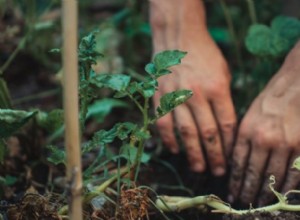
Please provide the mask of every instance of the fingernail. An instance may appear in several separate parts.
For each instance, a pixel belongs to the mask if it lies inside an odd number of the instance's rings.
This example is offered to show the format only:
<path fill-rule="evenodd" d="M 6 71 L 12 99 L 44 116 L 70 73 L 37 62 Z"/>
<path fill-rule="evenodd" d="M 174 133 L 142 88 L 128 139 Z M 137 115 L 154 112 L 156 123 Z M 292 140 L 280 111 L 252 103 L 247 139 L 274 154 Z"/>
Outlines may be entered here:
<path fill-rule="evenodd" d="M 179 149 L 177 148 L 170 148 L 171 153 L 176 154 L 180 153 L 179 152 Z"/>
<path fill-rule="evenodd" d="M 226 171 L 225 170 L 223 167 L 218 167 L 213 170 L 215 171 L 213 171 L 215 176 L 220 176 L 224 175 Z"/>
<path fill-rule="evenodd" d="M 198 162 L 198 163 L 193 164 L 191 168 L 193 171 L 198 172 L 203 172 L 205 168 L 203 164 Z"/>
<path fill-rule="evenodd" d="M 233 195 L 229 194 L 227 197 L 227 201 L 230 203 L 233 203 L 234 202 L 234 198 Z"/>

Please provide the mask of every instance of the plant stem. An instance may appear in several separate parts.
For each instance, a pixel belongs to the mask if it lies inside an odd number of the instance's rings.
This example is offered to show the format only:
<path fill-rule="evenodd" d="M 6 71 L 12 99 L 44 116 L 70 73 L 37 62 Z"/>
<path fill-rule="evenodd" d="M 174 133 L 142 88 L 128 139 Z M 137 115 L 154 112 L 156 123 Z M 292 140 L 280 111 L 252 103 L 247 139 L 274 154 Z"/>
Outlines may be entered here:
<path fill-rule="evenodd" d="M 252 23 L 252 24 L 256 24 L 257 23 L 257 19 L 255 7 L 253 0 L 247 0 L 248 7 L 249 13 Z"/>
<path fill-rule="evenodd" d="M 26 42 L 27 38 L 29 34 L 26 34 L 20 41 L 18 45 L 6 61 L 1 67 L 0 70 L 0 76 L 2 76 L 8 67 L 15 58 L 17 55 L 23 48 Z"/>
<path fill-rule="evenodd" d="M 127 93 L 128 97 L 132 100 L 141 112 L 143 113 L 144 110 L 140 103 L 129 93 Z"/>
<path fill-rule="evenodd" d="M 208 206 L 215 209 L 213 212 L 224 213 L 228 213 L 241 215 L 243 214 L 252 213 L 260 211 L 260 212 L 287 211 L 300 211 L 300 205 L 287 204 L 283 202 L 279 202 L 275 204 L 263 207 L 257 208 L 253 208 L 245 210 L 238 210 L 234 209 L 228 204 L 223 201 L 217 197 L 213 195 L 206 195 L 204 196 L 200 196 L 192 198 L 184 197 L 179 197 L 161 196 L 157 198 L 156 204 L 162 211 L 169 212 L 179 212 L 185 209 L 192 208 L 203 209 L 203 206 Z"/>
<path fill-rule="evenodd" d="M 141 161 L 142 156 L 144 148 L 145 139 L 143 139 L 139 141 L 139 143 L 137 153 L 135 160 L 134 167 L 136 167 L 135 171 L 135 175 L 134 180 L 136 183 L 140 167 Z M 145 132 L 147 131 L 149 123 L 148 109 L 149 107 L 149 98 L 145 98 L 144 105 L 142 113 L 143 113 L 143 126 L 142 131 Z"/>
<path fill-rule="evenodd" d="M 233 41 L 234 41 L 235 48 L 235 52 L 238 64 L 242 72 L 244 72 L 244 65 L 242 60 L 241 53 L 238 40 L 234 27 L 232 19 L 227 6 L 225 0 L 220 0 L 220 3 L 222 8 L 224 12 L 225 19 L 229 30 L 229 32 Z"/>
<path fill-rule="evenodd" d="M 90 203 L 92 199 L 96 197 L 102 193 L 104 193 L 104 191 L 120 177 L 121 177 L 127 174 L 128 172 L 126 166 L 125 168 L 121 168 L 119 172 L 108 179 L 99 186 L 93 191 L 85 194 L 83 198 L 82 204 L 85 205 Z M 66 215 L 69 209 L 69 205 L 65 205 L 58 210 L 58 214 L 61 215 Z"/>
<path fill-rule="evenodd" d="M 73 220 L 82 220 L 82 200 L 81 196 L 82 192 L 82 185 L 81 160 L 79 123 L 78 84 L 78 65 L 77 42 L 78 8 L 76 0 L 63 0 L 63 16 L 62 20 L 63 26 L 63 72 L 64 88 L 63 92 L 64 102 L 65 133 L 65 143 L 67 155 L 67 178 L 70 185 L 69 194 L 69 218 Z"/>
<path fill-rule="evenodd" d="M 4 108 L 8 109 L 12 108 L 11 99 L 10 93 L 7 87 L 6 81 L 4 81 L 0 75 L 0 108 L 1 108 L 5 109 Z"/>
<path fill-rule="evenodd" d="M 38 99 L 46 98 L 47 97 L 58 94 L 61 90 L 60 88 L 55 88 L 57 89 L 53 89 L 39 93 L 23 97 L 16 99 L 15 99 L 12 101 L 14 105 L 22 104 L 22 103 L 33 100 Z"/>

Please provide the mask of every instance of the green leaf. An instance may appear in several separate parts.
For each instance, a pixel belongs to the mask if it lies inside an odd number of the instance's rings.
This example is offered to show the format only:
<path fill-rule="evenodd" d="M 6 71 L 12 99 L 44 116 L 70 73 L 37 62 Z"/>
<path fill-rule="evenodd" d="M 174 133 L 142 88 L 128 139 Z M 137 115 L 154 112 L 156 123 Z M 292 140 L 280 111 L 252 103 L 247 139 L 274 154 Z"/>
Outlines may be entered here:
<path fill-rule="evenodd" d="M 1 123 L 0 130 L 0 138 L 5 138 L 10 136 L 28 122 L 37 112 L 29 112 L 18 110 L 4 109 L 0 109 L 0 125 Z"/>
<path fill-rule="evenodd" d="M 86 36 L 82 38 L 81 42 L 80 40 L 79 51 L 79 62 L 80 64 L 85 63 L 90 66 L 91 64 L 95 64 L 97 63 L 96 61 L 98 57 L 102 57 L 103 55 L 96 51 L 96 39 L 95 35 L 97 32 L 98 31 L 93 31 L 93 32 Z"/>
<path fill-rule="evenodd" d="M 47 160 L 52 163 L 56 165 L 61 164 L 61 163 L 66 164 L 66 154 L 65 150 L 61 149 L 57 148 L 59 147 L 54 146 L 50 145 L 52 146 L 47 146 L 47 147 L 50 151 L 50 156 L 47 157 Z"/>
<path fill-rule="evenodd" d="M 114 125 L 114 127 L 109 130 L 101 130 L 95 133 L 91 141 L 87 142 L 83 147 L 82 151 L 83 153 L 91 151 L 91 150 L 104 145 L 112 143 L 116 138 L 121 139 L 119 140 L 124 140 L 129 137 L 132 132 L 136 129 L 137 125 L 134 124 L 129 122 L 126 122 L 122 123 L 118 123 Z"/>
<path fill-rule="evenodd" d="M 159 53 L 155 55 L 153 63 L 154 63 L 155 67 L 158 71 L 161 70 L 166 69 L 173 66 L 181 63 L 181 59 L 188 53 L 177 50 L 167 50 L 169 51 L 164 51 Z"/>
<path fill-rule="evenodd" d="M 139 91 L 143 96 L 143 97 L 147 98 L 151 98 L 155 93 L 156 89 L 156 80 L 151 80 L 153 81 L 143 82 L 139 83 Z"/>
<path fill-rule="evenodd" d="M 290 42 L 290 46 L 294 45 L 297 40 L 299 39 L 300 33 L 300 21 L 297 19 L 293 17 L 283 16 L 276 16 L 272 21 L 271 26 L 272 30 L 277 33 L 282 37 L 288 41 Z"/>
<path fill-rule="evenodd" d="M 174 109 L 174 108 L 188 100 L 192 95 L 193 94 L 192 91 L 188 90 L 179 90 L 163 95 L 160 99 L 160 105 L 157 109 L 157 116 L 160 117 L 161 117 Z"/>
<path fill-rule="evenodd" d="M 293 168 L 295 168 L 300 171 L 300 157 L 297 157 L 294 161 L 292 167 Z"/>
<path fill-rule="evenodd" d="M 5 179 L 4 185 L 8 186 L 12 186 L 13 185 L 17 182 L 18 178 L 14 176 L 8 175 L 6 175 L 4 179 Z"/>
<path fill-rule="evenodd" d="M 130 136 L 130 132 L 131 133 L 136 129 L 137 125 L 133 123 L 129 122 L 125 122 L 123 123 L 118 123 L 117 126 L 117 135 L 120 140 L 124 140 Z"/>
<path fill-rule="evenodd" d="M 138 151 L 136 147 L 130 145 L 126 145 L 121 148 L 121 150 L 120 155 L 127 159 L 132 165 L 135 161 L 136 156 Z M 143 163 L 147 163 L 151 158 L 151 156 L 149 154 L 143 153 L 141 158 L 141 162 Z"/>
<path fill-rule="evenodd" d="M 99 100 L 90 105 L 88 108 L 87 118 L 88 118 L 92 117 L 96 119 L 98 123 L 102 123 L 107 115 L 111 112 L 113 108 L 120 108 L 120 107 L 124 108 L 128 108 L 130 106 L 125 102 L 120 100 L 109 98 L 105 98 L 100 100 Z"/>
<path fill-rule="evenodd" d="M 141 140 L 145 140 L 151 137 L 150 133 L 148 132 L 150 131 L 144 131 L 139 129 L 135 131 L 134 131 L 133 135 L 136 139 Z"/>
<path fill-rule="evenodd" d="M 282 57 L 293 47 L 300 37 L 300 21 L 294 18 L 283 16 L 278 16 L 273 19 L 270 27 L 262 24 L 255 24 L 250 27 L 245 41 L 248 51 L 255 55 L 263 57 Z"/>
<path fill-rule="evenodd" d="M 37 115 L 37 121 L 39 125 L 40 126 L 50 133 L 53 133 L 60 129 L 64 124 L 64 111 L 61 109 L 54 109 L 48 113 L 42 112 L 40 111 Z"/>
<path fill-rule="evenodd" d="M 102 145 L 108 144 L 113 142 L 117 135 L 117 126 L 114 126 L 113 128 L 107 131 L 105 130 L 101 130 L 95 133 L 95 140 L 97 140 L 98 144 L 104 144 Z"/>
<path fill-rule="evenodd" d="M 150 63 L 145 66 L 145 71 L 150 74 L 154 74 L 153 75 L 157 72 L 157 70 L 154 64 L 152 63 Z"/>
<path fill-rule="evenodd" d="M 255 55 L 262 56 L 267 56 L 271 53 L 269 53 L 272 35 L 272 31 L 271 30 L 268 26 L 260 24 L 253 24 L 255 25 L 251 25 L 247 35 L 245 43 L 248 50 L 250 52 Z"/>
<path fill-rule="evenodd" d="M 131 77 L 126 75 L 120 74 L 98 74 L 90 79 L 90 83 L 95 85 L 99 88 L 110 88 L 117 91 L 124 91 L 128 86 L 130 82 Z"/>
<path fill-rule="evenodd" d="M 61 53 L 61 49 L 59 48 L 54 48 L 49 51 L 51 53 Z"/>

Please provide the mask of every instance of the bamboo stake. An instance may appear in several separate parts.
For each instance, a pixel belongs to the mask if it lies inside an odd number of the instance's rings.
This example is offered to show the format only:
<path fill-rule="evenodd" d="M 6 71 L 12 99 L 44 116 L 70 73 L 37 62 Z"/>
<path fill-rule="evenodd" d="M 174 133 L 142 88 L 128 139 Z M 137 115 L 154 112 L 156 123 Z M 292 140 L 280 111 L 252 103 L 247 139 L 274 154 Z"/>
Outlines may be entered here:
<path fill-rule="evenodd" d="M 63 79 L 64 91 L 63 89 L 64 105 L 65 129 L 65 143 L 67 155 L 67 177 L 70 189 L 69 192 L 69 219 L 76 220 L 82 220 L 82 197 L 81 199 L 82 185 L 81 160 L 80 148 L 79 125 L 79 115 L 78 92 L 78 66 L 77 43 L 77 0 L 63 0 L 63 15 L 62 19 L 63 27 Z"/>

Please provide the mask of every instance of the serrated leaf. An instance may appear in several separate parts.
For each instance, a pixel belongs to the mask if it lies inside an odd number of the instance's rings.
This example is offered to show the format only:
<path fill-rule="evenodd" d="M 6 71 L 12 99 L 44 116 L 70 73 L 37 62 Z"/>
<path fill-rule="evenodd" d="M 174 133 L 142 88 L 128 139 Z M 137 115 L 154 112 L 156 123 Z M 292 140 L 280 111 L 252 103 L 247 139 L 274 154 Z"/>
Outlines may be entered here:
<path fill-rule="evenodd" d="M 125 122 L 123 123 L 118 123 L 117 126 L 117 135 L 120 140 L 124 140 L 129 137 L 130 133 L 134 131 L 136 129 L 137 125 L 133 123 L 129 122 Z"/>
<path fill-rule="evenodd" d="M 48 150 L 49 148 L 50 154 L 47 158 L 48 161 L 56 165 L 61 164 L 61 163 L 66 164 L 66 154 L 65 150 L 61 149 L 57 148 L 59 147 L 53 146 L 47 146 Z"/>
<path fill-rule="evenodd" d="M 117 126 L 114 126 L 113 128 L 107 131 L 105 130 L 101 130 L 97 132 L 96 132 L 94 137 L 96 141 L 100 144 L 104 144 L 102 145 L 108 144 L 113 142 L 117 135 Z"/>
<path fill-rule="evenodd" d="M 97 32 L 98 31 L 93 31 L 88 35 L 82 38 L 79 45 L 79 50 L 78 55 L 79 59 L 79 63 L 86 63 L 89 65 L 98 63 L 96 61 L 98 57 L 102 57 L 103 55 L 96 51 L 96 40 L 95 35 Z"/>
<path fill-rule="evenodd" d="M 293 168 L 295 168 L 300 171 L 300 157 L 297 157 L 294 161 L 292 167 Z"/>
<path fill-rule="evenodd" d="M 137 130 L 132 134 L 134 135 L 136 139 L 143 140 L 145 140 L 151 137 L 150 133 L 148 132 L 150 131 Z"/>
<path fill-rule="evenodd" d="M 181 63 L 181 59 L 188 53 L 186 52 L 185 52 L 177 50 L 168 50 L 159 53 L 155 55 L 153 63 L 154 63 L 155 67 L 158 71 L 165 69 L 166 69 L 175 65 L 177 65 Z"/>
<path fill-rule="evenodd" d="M 19 110 L 4 109 L 0 109 L 0 125 L 1 123 L 0 130 L 0 138 L 5 138 L 10 136 L 28 122 L 37 112 L 30 112 Z"/>
<path fill-rule="evenodd" d="M 87 118 L 93 117 L 94 118 L 95 118 L 98 123 L 102 123 L 107 115 L 111 112 L 113 108 L 120 108 L 120 107 L 124 108 L 128 108 L 130 106 L 125 102 L 120 100 L 109 98 L 105 98 L 100 100 L 99 100 L 90 105 L 88 108 Z"/>
<path fill-rule="evenodd" d="M 130 76 L 125 75 L 121 74 L 98 74 L 90 79 L 90 83 L 93 84 L 99 88 L 110 88 L 117 91 L 123 91 L 127 88 L 129 84 L 131 79 Z"/>
<path fill-rule="evenodd" d="M 150 80 L 152 81 L 143 82 L 139 83 L 139 87 L 138 88 L 139 92 L 144 96 L 142 97 L 148 98 L 152 97 L 155 93 L 156 89 L 156 80 Z"/>
<path fill-rule="evenodd" d="M 192 91 L 188 90 L 179 90 L 163 95 L 160 99 L 160 105 L 157 109 L 157 116 L 160 117 L 161 117 L 166 114 L 173 110 L 174 108 L 188 100 L 192 95 L 193 94 Z"/>

